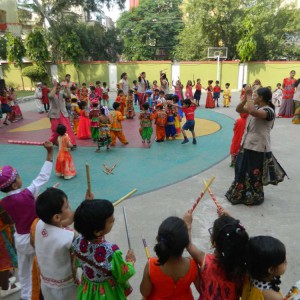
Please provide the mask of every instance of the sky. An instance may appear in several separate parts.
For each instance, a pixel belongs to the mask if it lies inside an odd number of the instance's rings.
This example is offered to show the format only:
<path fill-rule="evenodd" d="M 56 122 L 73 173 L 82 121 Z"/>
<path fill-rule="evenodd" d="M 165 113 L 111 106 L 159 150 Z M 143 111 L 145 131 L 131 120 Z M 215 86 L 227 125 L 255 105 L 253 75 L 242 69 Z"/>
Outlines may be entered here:
<path fill-rule="evenodd" d="M 114 5 L 109 11 L 105 6 L 103 10 L 105 14 L 105 15 L 111 17 L 114 22 L 118 19 L 121 13 L 121 12 L 117 5 Z M 129 8 L 129 0 L 126 0 L 125 6 L 125 10 L 128 10 Z"/>

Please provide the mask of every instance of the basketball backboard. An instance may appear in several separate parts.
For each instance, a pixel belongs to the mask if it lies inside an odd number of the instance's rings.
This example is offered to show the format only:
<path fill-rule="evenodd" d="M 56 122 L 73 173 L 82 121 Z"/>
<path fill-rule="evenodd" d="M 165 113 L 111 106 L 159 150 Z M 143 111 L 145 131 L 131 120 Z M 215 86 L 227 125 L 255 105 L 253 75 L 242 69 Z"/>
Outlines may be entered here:
<path fill-rule="evenodd" d="M 221 58 L 226 59 L 228 55 L 228 48 L 226 47 L 208 47 L 208 53 L 207 57 L 210 58 L 216 59 L 219 58 L 219 59 Z"/>

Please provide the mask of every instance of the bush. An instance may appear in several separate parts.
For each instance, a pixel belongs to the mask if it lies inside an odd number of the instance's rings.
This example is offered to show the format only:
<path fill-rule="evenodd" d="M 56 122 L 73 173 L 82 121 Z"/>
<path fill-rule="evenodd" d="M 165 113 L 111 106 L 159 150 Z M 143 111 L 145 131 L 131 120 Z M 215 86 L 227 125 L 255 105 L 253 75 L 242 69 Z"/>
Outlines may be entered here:
<path fill-rule="evenodd" d="M 43 68 L 35 65 L 31 66 L 29 66 L 24 68 L 22 71 L 22 75 L 30 78 L 32 82 L 37 82 L 48 81 L 48 75 L 47 71 Z"/>

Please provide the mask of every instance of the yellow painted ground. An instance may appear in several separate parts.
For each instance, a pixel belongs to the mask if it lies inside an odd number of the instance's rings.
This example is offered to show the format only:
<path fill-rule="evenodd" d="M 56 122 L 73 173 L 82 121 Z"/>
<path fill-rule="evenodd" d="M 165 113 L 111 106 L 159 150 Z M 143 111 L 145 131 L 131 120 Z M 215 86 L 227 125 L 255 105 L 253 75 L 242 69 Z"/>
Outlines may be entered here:
<path fill-rule="evenodd" d="M 15 129 L 9 130 L 9 132 L 24 132 L 41 130 L 45 129 L 49 129 L 51 126 L 49 118 L 43 118 L 39 120 L 28 124 L 23 126 L 21 126 Z"/>

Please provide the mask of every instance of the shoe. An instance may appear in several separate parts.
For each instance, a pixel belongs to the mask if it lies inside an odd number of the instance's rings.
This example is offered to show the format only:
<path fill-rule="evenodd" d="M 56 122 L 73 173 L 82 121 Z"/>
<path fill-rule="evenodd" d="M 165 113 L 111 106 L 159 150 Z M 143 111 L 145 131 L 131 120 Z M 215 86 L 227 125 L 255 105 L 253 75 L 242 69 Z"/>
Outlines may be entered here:
<path fill-rule="evenodd" d="M 14 283 L 15 287 L 13 288 L 12 289 L 12 284 L 10 283 L 9 282 L 9 286 L 7 290 L 1 290 L 0 292 L 1 298 L 7 297 L 14 293 L 19 292 L 21 288 L 20 289 L 20 284 L 21 283 L 18 282 Z"/>
<path fill-rule="evenodd" d="M 195 144 L 193 145 L 197 144 L 196 138 L 195 140 L 194 138 L 192 143 Z"/>
<path fill-rule="evenodd" d="M 188 138 L 184 138 L 184 139 L 181 144 L 185 144 L 189 142 L 189 139 Z"/>
<path fill-rule="evenodd" d="M 142 140 L 142 143 L 145 143 L 145 140 Z"/>

